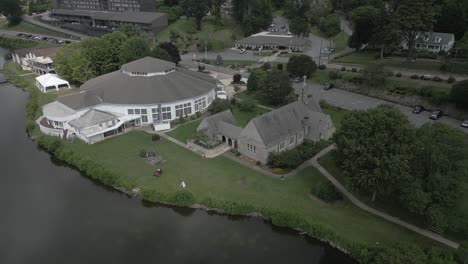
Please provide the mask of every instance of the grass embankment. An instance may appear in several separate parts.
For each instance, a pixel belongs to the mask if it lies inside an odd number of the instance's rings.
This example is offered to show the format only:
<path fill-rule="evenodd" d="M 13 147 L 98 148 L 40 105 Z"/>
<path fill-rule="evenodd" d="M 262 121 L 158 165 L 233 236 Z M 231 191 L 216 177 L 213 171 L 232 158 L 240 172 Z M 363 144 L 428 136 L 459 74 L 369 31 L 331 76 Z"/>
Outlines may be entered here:
<path fill-rule="evenodd" d="M 302 228 L 309 236 L 334 243 L 342 247 L 359 259 L 368 253 L 367 249 L 378 247 L 391 248 L 393 244 L 404 241 L 419 247 L 434 246 L 434 242 L 358 209 L 346 201 L 332 204 L 317 203 L 308 196 L 316 178 L 321 176 L 314 168 L 307 168 L 295 176 L 284 180 L 268 177 L 238 163 L 221 156 L 213 159 L 204 158 L 164 139 L 156 142 L 151 142 L 151 135 L 144 132 L 133 132 L 105 140 L 93 145 L 88 145 L 78 140 L 73 142 L 64 142 L 58 138 L 40 135 L 37 127 L 32 131 L 37 137 L 37 142 L 57 157 L 75 166 L 92 178 L 99 180 L 109 185 L 123 186 L 128 189 L 135 187 L 141 188 L 144 199 L 155 202 L 159 202 L 184 206 L 196 203 L 204 204 L 209 207 L 224 209 L 228 214 L 245 214 L 256 211 L 261 213 L 272 221 L 274 225 Z M 152 177 L 155 167 L 145 162 L 139 155 L 141 149 L 154 149 L 166 161 L 159 165 L 164 172 L 162 177 Z M 39 105 L 35 110 L 28 109 L 28 120 L 40 115 L 40 106 L 47 102 L 42 96 L 55 96 L 51 94 L 42 94 L 30 97 L 28 105 Z M 37 89 L 32 85 L 25 85 L 25 89 L 35 95 Z M 181 181 L 186 181 L 187 188 L 182 190 L 180 186 Z M 7 66 L 6 71 L 11 71 Z"/>
<path fill-rule="evenodd" d="M 336 35 L 331 37 L 327 36 L 316 27 L 311 27 L 311 33 L 315 35 L 332 41 L 335 47 L 335 52 L 338 52 L 344 50 L 348 45 L 348 41 L 349 37 L 346 33 L 342 31 Z M 324 42 L 322 46 L 327 47 L 329 43 Z"/>
<path fill-rule="evenodd" d="M 66 38 L 67 36 L 65 34 L 47 29 L 40 27 L 24 21 L 21 21 L 19 24 L 11 26 L 6 21 L 4 22 L 0 22 L 0 29 L 4 30 L 15 31 L 24 32 L 28 33 L 45 35 L 49 36 L 53 36 L 61 38 Z"/>
<path fill-rule="evenodd" d="M 184 143 L 185 143 L 190 139 L 194 139 L 197 135 L 197 128 L 201 122 L 201 120 L 197 120 L 189 123 L 183 124 L 178 127 L 174 130 L 167 133 L 170 136 Z M 252 111 L 248 112 L 240 111 L 238 107 L 233 107 L 231 110 L 237 122 L 240 127 L 245 127 L 251 119 L 268 111 L 268 110 L 258 107 L 257 107 Z"/>
<path fill-rule="evenodd" d="M 202 21 L 201 31 L 197 30 L 194 20 L 191 19 L 181 18 L 168 26 L 168 28 L 158 34 L 156 38 L 158 42 L 170 41 L 171 40 L 178 46 L 179 50 L 184 50 L 191 51 L 196 50 L 198 45 L 200 50 L 204 50 L 204 41 L 207 41 L 209 50 L 217 51 L 233 47 L 235 39 L 240 38 L 243 34 L 239 26 L 229 20 L 217 21 L 212 17 L 205 17 Z"/>

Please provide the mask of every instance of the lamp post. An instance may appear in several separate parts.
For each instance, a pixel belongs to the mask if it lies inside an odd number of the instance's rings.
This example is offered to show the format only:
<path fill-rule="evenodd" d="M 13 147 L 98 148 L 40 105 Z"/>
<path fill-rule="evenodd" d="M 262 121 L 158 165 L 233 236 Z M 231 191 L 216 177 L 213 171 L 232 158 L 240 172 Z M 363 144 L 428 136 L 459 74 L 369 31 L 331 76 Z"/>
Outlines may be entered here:
<path fill-rule="evenodd" d="M 304 92 L 306 85 L 307 76 L 305 74 L 303 77 L 303 83 L 301 91 L 301 100 L 304 101 Z"/>
<path fill-rule="evenodd" d="M 208 61 L 207 56 L 207 41 L 206 40 L 204 41 L 205 47 L 205 61 Z"/>

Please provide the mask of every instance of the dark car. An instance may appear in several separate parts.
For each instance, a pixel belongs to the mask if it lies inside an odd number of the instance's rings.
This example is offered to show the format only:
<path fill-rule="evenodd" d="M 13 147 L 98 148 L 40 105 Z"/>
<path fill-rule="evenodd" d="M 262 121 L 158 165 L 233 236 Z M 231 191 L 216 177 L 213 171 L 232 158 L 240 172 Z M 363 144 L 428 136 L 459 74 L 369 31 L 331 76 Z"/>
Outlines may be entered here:
<path fill-rule="evenodd" d="M 438 110 L 435 111 L 434 110 L 430 116 L 430 119 L 436 120 L 440 118 L 442 115 L 442 111 Z"/>
<path fill-rule="evenodd" d="M 332 83 L 328 83 L 330 84 L 326 84 L 324 88 L 324 90 L 329 90 L 334 88 L 336 86 Z"/>
<path fill-rule="evenodd" d="M 22 33 L 18 33 L 17 36 L 20 37 L 25 35 Z"/>
<path fill-rule="evenodd" d="M 418 114 L 422 112 L 423 110 L 424 112 L 424 108 L 421 106 L 415 106 L 412 112 L 415 114 Z"/>

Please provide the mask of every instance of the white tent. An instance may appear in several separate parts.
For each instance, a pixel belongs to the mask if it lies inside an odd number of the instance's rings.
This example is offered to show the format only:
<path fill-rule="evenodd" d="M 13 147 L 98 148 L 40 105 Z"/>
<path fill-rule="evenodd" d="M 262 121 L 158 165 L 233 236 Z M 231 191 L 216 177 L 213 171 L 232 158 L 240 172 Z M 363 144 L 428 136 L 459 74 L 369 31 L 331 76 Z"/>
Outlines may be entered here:
<path fill-rule="evenodd" d="M 58 77 L 57 75 L 53 74 L 46 74 L 38 77 L 36 77 L 36 85 L 43 93 L 47 92 L 51 90 L 55 90 L 58 91 L 62 89 L 67 89 L 71 88 L 69 82 Z"/>

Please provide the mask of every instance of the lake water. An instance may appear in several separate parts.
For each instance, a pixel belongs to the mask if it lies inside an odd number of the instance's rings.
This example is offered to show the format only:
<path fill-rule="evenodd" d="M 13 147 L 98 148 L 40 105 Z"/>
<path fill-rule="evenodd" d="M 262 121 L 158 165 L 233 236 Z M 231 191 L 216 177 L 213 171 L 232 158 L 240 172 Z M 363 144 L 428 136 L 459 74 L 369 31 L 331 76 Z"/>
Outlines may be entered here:
<path fill-rule="evenodd" d="M 51 158 L 49 154 L 37 148 L 36 143 L 28 139 L 25 130 L 25 106 L 28 94 L 9 84 L 0 85 L 0 188 L 0 264 L 21 263 L 164 263 L 305 263 L 356 263 L 351 259 L 338 251 L 312 239 L 307 239 L 287 229 L 276 228 L 258 219 L 231 217 L 211 214 L 201 210 L 160 206 L 143 202 L 137 198 L 130 198 L 105 186 L 94 182 L 83 176 L 76 170 Z M 0 48 L 0 66 L 6 50 Z"/>

